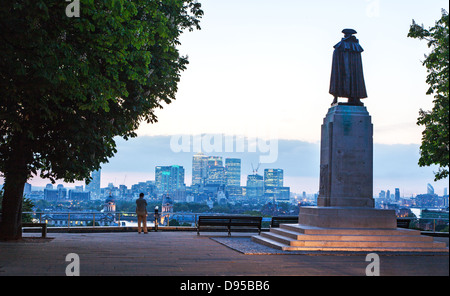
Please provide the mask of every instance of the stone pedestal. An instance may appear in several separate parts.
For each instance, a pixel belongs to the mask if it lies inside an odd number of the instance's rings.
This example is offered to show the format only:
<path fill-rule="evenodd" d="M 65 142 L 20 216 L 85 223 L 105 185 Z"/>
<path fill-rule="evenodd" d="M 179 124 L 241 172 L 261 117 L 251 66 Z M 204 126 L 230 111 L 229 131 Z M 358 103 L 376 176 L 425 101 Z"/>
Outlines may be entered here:
<path fill-rule="evenodd" d="M 252 237 L 252 241 L 282 250 L 325 251 L 388 251 L 397 252 L 401 251 L 412 252 L 449 252 L 445 244 L 434 242 L 433 238 L 420 235 L 420 231 L 414 230 L 397 228 L 397 222 L 394 210 L 383 210 L 374 208 L 373 191 L 373 129 L 370 116 L 364 106 L 336 105 L 329 109 L 322 127 L 320 174 L 320 188 L 317 207 L 300 207 L 298 224 L 281 224 L 279 228 L 271 228 L 270 232 Z"/>
<path fill-rule="evenodd" d="M 329 109 L 322 126 L 320 164 L 320 184 L 317 205 L 325 207 L 333 206 L 340 207 L 374 207 L 373 192 L 373 128 L 370 115 L 364 106 L 336 105 Z"/>
<path fill-rule="evenodd" d="M 364 106 L 355 106 L 342 104 L 333 106 L 329 109 L 322 126 L 320 165 L 320 186 L 317 207 L 301 208 L 299 216 L 299 224 L 320 227 L 345 228 L 396 228 L 396 220 L 395 211 L 374 209 L 373 188 L 373 127 L 369 113 Z"/>

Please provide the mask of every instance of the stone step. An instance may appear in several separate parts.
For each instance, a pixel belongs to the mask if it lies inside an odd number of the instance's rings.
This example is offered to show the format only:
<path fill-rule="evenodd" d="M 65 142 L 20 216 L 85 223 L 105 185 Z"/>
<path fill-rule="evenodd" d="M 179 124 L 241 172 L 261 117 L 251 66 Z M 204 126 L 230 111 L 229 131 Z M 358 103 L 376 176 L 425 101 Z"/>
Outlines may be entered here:
<path fill-rule="evenodd" d="M 331 235 L 394 235 L 415 235 L 420 236 L 421 234 L 420 230 L 416 230 L 401 228 L 391 229 L 369 228 L 324 228 L 304 225 L 298 224 L 280 224 L 280 228 L 288 230 L 293 232 L 297 232 L 301 234 L 307 234 L 314 235 L 312 234 Z"/>
<path fill-rule="evenodd" d="M 252 236 L 252 241 L 256 242 L 260 244 L 265 245 L 272 248 L 279 250 L 288 250 L 289 248 L 289 246 L 285 244 L 270 239 L 261 235 L 255 235 L 257 236 Z"/>
<path fill-rule="evenodd" d="M 252 240 L 260 244 L 268 246 L 275 249 L 287 251 L 328 251 L 332 252 L 341 251 L 364 252 L 449 252 L 448 248 L 442 245 L 431 247 L 419 247 L 415 246 L 409 247 L 402 246 L 392 247 L 381 246 L 363 247 L 349 246 L 345 247 L 341 246 L 342 247 L 316 246 L 291 246 L 271 239 L 267 237 L 263 237 L 262 235 L 252 236 Z"/>
<path fill-rule="evenodd" d="M 398 232 L 398 235 L 382 235 L 378 234 L 374 235 L 364 234 L 306 234 L 286 229 L 280 228 L 271 228 L 270 233 L 276 234 L 295 240 L 318 240 L 335 241 L 339 240 L 346 241 L 387 241 L 391 240 L 404 241 L 425 241 L 432 242 L 434 237 L 428 236 L 408 235 L 403 232 Z"/>
<path fill-rule="evenodd" d="M 391 236 L 386 240 L 364 240 L 363 237 L 359 237 L 359 240 L 329 240 L 319 235 L 316 236 L 316 240 L 296 240 L 271 232 L 267 233 L 262 233 L 261 236 L 265 237 L 289 246 L 319 247 L 398 247 L 429 248 L 442 248 L 446 246 L 443 242 L 426 241 L 420 240 L 413 241 L 409 240 L 401 240 L 403 236 Z"/>

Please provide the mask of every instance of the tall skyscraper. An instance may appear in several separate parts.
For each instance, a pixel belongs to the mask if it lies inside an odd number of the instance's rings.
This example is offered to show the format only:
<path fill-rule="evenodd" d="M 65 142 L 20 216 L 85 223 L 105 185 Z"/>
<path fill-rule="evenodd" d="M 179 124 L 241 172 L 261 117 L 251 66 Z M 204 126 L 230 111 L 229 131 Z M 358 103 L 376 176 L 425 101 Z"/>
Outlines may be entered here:
<path fill-rule="evenodd" d="M 259 175 L 255 173 L 256 174 L 249 175 L 247 176 L 246 193 L 246 197 L 249 198 L 259 198 L 263 197 L 264 193 L 264 180 L 263 176 Z"/>
<path fill-rule="evenodd" d="M 24 188 L 23 194 L 25 197 L 29 197 L 31 195 L 32 185 L 28 183 L 25 183 Z M 1 191 L 1 186 L 0 189 Z"/>
<path fill-rule="evenodd" d="M 235 158 L 225 158 L 225 190 L 229 197 L 237 198 L 242 196 L 241 179 L 241 159 Z"/>
<path fill-rule="evenodd" d="M 430 184 L 428 182 L 427 187 L 427 194 L 429 194 L 434 195 L 434 187 Z"/>
<path fill-rule="evenodd" d="M 183 166 L 174 165 L 172 166 L 159 166 L 155 167 L 155 180 L 157 192 L 158 197 L 164 195 L 162 194 L 167 194 L 172 195 L 178 193 L 176 192 L 185 188 L 184 179 L 185 172 Z"/>
<path fill-rule="evenodd" d="M 400 201 L 400 190 L 399 188 L 395 188 L 395 200 L 396 202 Z"/>
<path fill-rule="evenodd" d="M 100 187 L 101 181 L 101 169 L 94 171 L 91 173 L 91 177 L 92 179 L 90 183 L 85 185 L 85 190 L 91 192 L 90 197 L 94 199 L 96 199 L 100 198 L 101 191 Z"/>
<path fill-rule="evenodd" d="M 279 187 L 283 186 L 283 170 L 281 169 L 265 169 L 264 172 L 264 186 L 267 187 Z"/>
<path fill-rule="evenodd" d="M 273 198 L 279 201 L 289 201 L 290 195 L 290 187 L 283 187 L 283 169 L 264 169 L 264 196 L 267 198 Z"/>
<path fill-rule="evenodd" d="M 192 185 L 204 185 L 207 173 L 207 161 L 208 157 L 202 153 L 201 152 L 194 155 L 192 161 Z"/>
<path fill-rule="evenodd" d="M 222 156 L 210 156 L 207 160 L 207 169 L 206 180 L 205 185 L 225 185 L 225 169 L 223 166 Z"/>
<path fill-rule="evenodd" d="M 240 186 L 241 170 L 241 159 L 233 158 L 226 158 L 225 161 L 225 175 L 226 185 L 229 186 L 236 186 L 236 187 Z"/>

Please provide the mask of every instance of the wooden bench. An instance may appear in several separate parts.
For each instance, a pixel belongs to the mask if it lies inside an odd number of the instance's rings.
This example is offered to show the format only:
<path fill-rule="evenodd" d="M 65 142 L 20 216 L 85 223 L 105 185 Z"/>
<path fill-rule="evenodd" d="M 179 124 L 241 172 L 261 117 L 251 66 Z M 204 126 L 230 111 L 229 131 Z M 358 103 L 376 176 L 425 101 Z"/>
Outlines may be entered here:
<path fill-rule="evenodd" d="M 274 216 L 272 218 L 270 227 L 272 228 L 279 227 L 280 224 L 294 224 L 298 223 L 298 216 Z"/>
<path fill-rule="evenodd" d="M 22 227 L 30 228 L 35 227 L 41 227 L 42 238 L 46 238 L 47 234 L 47 224 L 45 223 L 22 223 Z"/>
<path fill-rule="evenodd" d="M 228 236 L 232 235 L 231 234 L 231 227 L 249 227 L 258 229 L 258 233 L 261 234 L 261 227 L 262 217 L 252 216 L 199 216 L 197 224 L 197 235 L 199 235 L 201 228 L 206 229 L 213 229 L 217 230 L 220 226 L 228 231 Z"/>
<path fill-rule="evenodd" d="M 402 228 L 409 228 L 411 220 L 412 219 L 406 218 L 397 218 L 397 227 Z"/>

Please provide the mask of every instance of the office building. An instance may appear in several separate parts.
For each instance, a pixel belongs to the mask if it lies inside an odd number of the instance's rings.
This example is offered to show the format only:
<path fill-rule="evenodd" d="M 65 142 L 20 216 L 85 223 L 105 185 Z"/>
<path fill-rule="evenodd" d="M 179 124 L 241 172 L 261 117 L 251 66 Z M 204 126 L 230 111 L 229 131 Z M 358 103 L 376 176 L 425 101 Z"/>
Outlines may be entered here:
<path fill-rule="evenodd" d="M 400 201 L 400 190 L 399 188 L 395 188 L 395 201 L 398 202 Z"/>
<path fill-rule="evenodd" d="M 237 198 L 242 197 L 242 193 L 241 182 L 241 159 L 235 158 L 225 158 L 225 190 L 229 197 Z"/>
<path fill-rule="evenodd" d="M 91 192 L 87 191 L 81 191 L 73 190 L 69 190 L 68 199 L 74 201 L 87 201 L 91 200 Z"/>
<path fill-rule="evenodd" d="M 241 159 L 233 158 L 226 158 L 225 161 L 225 174 L 226 186 L 234 186 L 239 187 L 240 185 L 241 171 Z"/>
<path fill-rule="evenodd" d="M 67 197 L 67 190 L 62 184 L 58 184 L 56 189 L 53 189 L 53 185 L 51 184 L 47 184 L 45 189 L 44 190 L 44 200 L 51 201 L 58 201 L 65 200 Z"/>
<path fill-rule="evenodd" d="M 259 175 L 255 173 L 256 174 L 248 175 L 247 178 L 247 182 L 245 190 L 246 194 L 245 194 L 247 198 L 262 198 L 264 195 L 264 180 L 263 176 Z"/>
<path fill-rule="evenodd" d="M 31 184 L 27 183 L 26 182 L 24 186 L 24 190 L 23 194 L 25 197 L 29 197 L 31 194 L 32 188 Z M 1 191 L 1 187 L 0 185 L 0 189 Z"/>
<path fill-rule="evenodd" d="M 288 202 L 290 197 L 290 187 L 283 187 L 283 175 L 284 173 L 282 169 L 264 169 L 264 197 L 266 198 L 273 199 L 277 201 L 281 201 Z"/>
<path fill-rule="evenodd" d="M 94 199 L 96 199 L 100 198 L 101 192 L 100 186 L 101 182 L 101 171 L 100 169 L 92 172 L 91 173 L 91 180 L 89 184 L 88 185 L 86 181 L 85 190 L 91 192 L 90 197 Z"/>
<path fill-rule="evenodd" d="M 225 169 L 223 165 L 222 157 L 218 156 L 210 156 L 207 160 L 207 168 L 205 185 L 214 185 L 221 186 L 225 185 Z"/>
<path fill-rule="evenodd" d="M 171 166 L 159 166 L 155 167 L 155 185 L 156 183 L 157 196 L 160 197 L 165 194 L 171 195 L 176 193 L 176 192 L 185 188 L 184 178 L 185 174 L 184 168 L 182 166 L 175 165 Z"/>
<path fill-rule="evenodd" d="M 206 174 L 207 170 L 207 161 L 208 157 L 202 153 L 200 152 L 193 156 L 192 163 L 192 185 L 199 185 L 201 186 L 205 185 Z"/>
<path fill-rule="evenodd" d="M 270 198 L 275 197 L 276 192 L 278 187 L 283 187 L 283 170 L 281 169 L 265 169 L 264 172 L 264 196 Z"/>

